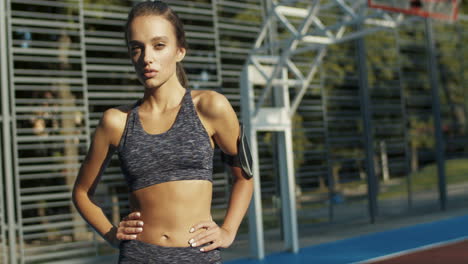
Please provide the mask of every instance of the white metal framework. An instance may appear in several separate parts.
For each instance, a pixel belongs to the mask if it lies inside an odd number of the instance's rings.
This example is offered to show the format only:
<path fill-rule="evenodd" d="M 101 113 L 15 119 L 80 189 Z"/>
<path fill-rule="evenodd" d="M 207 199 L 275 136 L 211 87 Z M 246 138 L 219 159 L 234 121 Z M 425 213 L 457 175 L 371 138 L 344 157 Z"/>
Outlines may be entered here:
<path fill-rule="evenodd" d="M 317 72 L 327 51 L 327 46 L 361 38 L 368 34 L 382 30 L 394 28 L 404 23 L 408 23 L 413 18 L 406 18 L 402 15 L 393 16 L 381 11 L 367 8 L 367 1 L 363 0 L 353 1 L 339 0 L 327 1 L 314 0 L 308 2 L 302 7 L 295 1 L 284 3 L 272 1 L 272 8 L 268 14 L 253 48 L 243 68 L 241 79 L 242 119 L 247 128 L 252 146 L 253 166 L 255 175 L 260 176 L 257 143 L 257 131 L 272 131 L 279 132 L 279 139 L 276 143 L 278 149 L 281 192 L 282 227 L 285 233 L 285 249 L 294 253 L 299 251 L 295 194 L 295 184 L 292 142 L 292 124 L 291 119 Z M 260 177 L 254 177 L 254 196 L 249 211 L 252 257 L 263 259 L 265 253 L 263 237 Z M 292 58 L 311 51 L 315 55 L 306 71 L 301 71 Z M 320 13 L 333 9 L 340 9 L 343 15 L 338 20 L 328 23 L 320 18 Z M 270 41 L 269 34 L 274 34 L 276 23 L 281 24 L 289 36 L 281 40 Z M 295 90 L 296 96 L 290 100 L 290 89 Z M 275 97 L 267 107 L 266 102 L 269 96 Z M 359 24 L 365 24 L 369 27 L 352 28 Z M 261 90 L 256 90 L 254 86 L 263 86 Z M 277 49 L 279 53 L 270 52 Z M 275 94 L 270 95 L 273 89 Z M 257 97 L 255 92 L 260 93 Z"/>

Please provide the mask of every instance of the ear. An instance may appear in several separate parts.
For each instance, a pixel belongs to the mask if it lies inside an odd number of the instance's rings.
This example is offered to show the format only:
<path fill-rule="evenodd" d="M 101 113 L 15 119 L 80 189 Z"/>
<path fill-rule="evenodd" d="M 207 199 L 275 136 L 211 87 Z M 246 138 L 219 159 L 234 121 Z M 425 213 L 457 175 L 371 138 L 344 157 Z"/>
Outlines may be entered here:
<path fill-rule="evenodd" d="M 182 61 L 185 56 L 186 52 L 186 49 L 184 48 L 179 48 L 177 52 L 177 62 L 178 62 Z"/>

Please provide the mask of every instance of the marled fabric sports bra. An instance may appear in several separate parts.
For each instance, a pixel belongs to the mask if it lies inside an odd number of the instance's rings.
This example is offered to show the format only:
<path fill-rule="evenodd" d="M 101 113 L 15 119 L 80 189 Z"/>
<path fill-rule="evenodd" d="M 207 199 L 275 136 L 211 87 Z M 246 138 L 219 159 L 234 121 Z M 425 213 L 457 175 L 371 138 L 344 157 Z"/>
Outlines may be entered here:
<path fill-rule="evenodd" d="M 173 124 L 168 131 L 158 134 L 149 134 L 143 128 L 139 117 L 138 110 L 141 103 L 141 98 L 133 105 L 127 119 L 126 126 L 117 148 L 121 168 L 130 190 L 134 191 L 152 185 L 169 181 L 184 180 L 207 180 L 212 182 L 213 152 L 210 142 L 209 136 L 199 118 L 192 100 L 190 89 L 186 89 L 179 111 Z"/>

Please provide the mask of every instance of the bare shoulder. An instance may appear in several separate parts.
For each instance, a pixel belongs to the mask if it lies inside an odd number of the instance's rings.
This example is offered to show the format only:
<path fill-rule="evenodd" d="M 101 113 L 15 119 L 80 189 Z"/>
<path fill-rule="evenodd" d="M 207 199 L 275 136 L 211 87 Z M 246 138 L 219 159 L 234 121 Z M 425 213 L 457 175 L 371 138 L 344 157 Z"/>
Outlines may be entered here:
<path fill-rule="evenodd" d="M 218 92 L 209 90 L 197 90 L 193 95 L 194 104 L 196 105 L 197 110 L 203 118 L 208 123 L 211 130 L 211 134 L 219 148 L 226 153 L 233 154 L 237 152 L 236 146 L 237 138 L 239 134 L 239 122 L 236 113 L 226 96 Z"/>
<path fill-rule="evenodd" d="M 125 128 L 127 118 L 132 108 L 132 103 L 127 105 L 122 105 L 110 108 L 104 111 L 99 126 L 102 127 L 109 137 L 110 143 L 115 147 L 117 147 L 121 137 Z"/>
<path fill-rule="evenodd" d="M 226 96 L 216 91 L 210 90 L 194 90 L 193 95 L 194 104 L 196 105 L 197 109 L 205 118 L 210 119 L 223 118 L 221 117 L 225 116 L 232 107 L 229 101 Z"/>

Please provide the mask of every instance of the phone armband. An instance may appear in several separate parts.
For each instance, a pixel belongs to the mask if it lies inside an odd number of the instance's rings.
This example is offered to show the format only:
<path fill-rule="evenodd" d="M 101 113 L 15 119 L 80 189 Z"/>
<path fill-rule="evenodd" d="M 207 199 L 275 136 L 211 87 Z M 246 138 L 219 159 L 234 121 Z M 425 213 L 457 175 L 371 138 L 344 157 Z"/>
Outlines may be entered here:
<path fill-rule="evenodd" d="M 252 166 L 253 162 L 250 149 L 246 135 L 244 129 L 242 122 L 240 122 L 240 134 L 238 138 L 237 143 L 238 153 L 235 155 L 230 155 L 226 154 L 221 150 L 221 157 L 222 161 L 232 167 L 240 167 L 244 173 L 243 172 L 243 176 L 247 179 L 253 178 Z"/>

